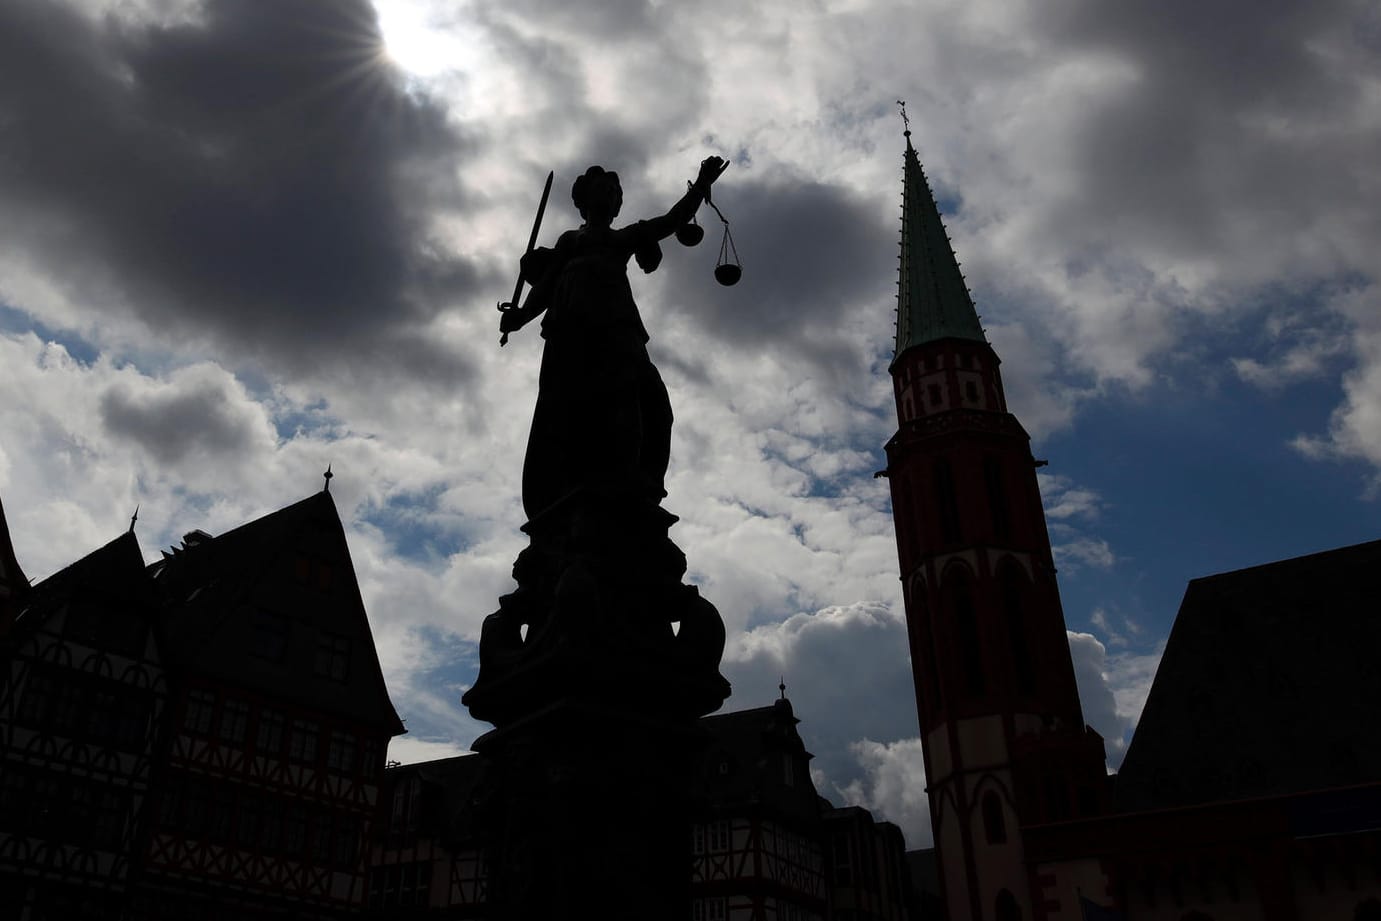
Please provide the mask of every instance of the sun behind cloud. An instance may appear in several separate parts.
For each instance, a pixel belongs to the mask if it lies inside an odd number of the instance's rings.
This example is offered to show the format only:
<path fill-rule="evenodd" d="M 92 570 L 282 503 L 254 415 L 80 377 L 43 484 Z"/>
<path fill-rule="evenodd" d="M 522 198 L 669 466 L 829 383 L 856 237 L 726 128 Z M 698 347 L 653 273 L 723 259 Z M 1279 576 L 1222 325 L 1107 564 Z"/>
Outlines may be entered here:
<path fill-rule="evenodd" d="M 387 58 L 409 75 L 420 78 L 433 77 L 457 67 L 464 58 L 464 43 L 459 32 L 447 21 L 454 13 L 426 0 L 374 0 Z"/>

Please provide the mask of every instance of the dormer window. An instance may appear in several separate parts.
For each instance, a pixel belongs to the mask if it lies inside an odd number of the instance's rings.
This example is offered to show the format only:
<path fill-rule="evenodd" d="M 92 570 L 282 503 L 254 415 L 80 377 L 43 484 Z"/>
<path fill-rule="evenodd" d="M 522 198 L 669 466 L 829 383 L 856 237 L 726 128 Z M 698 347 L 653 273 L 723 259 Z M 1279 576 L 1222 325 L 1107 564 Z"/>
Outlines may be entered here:
<path fill-rule="evenodd" d="M 316 675 L 343 683 L 346 679 L 348 672 L 350 645 L 349 639 L 341 635 L 322 630 L 318 638 L 314 670 Z"/>

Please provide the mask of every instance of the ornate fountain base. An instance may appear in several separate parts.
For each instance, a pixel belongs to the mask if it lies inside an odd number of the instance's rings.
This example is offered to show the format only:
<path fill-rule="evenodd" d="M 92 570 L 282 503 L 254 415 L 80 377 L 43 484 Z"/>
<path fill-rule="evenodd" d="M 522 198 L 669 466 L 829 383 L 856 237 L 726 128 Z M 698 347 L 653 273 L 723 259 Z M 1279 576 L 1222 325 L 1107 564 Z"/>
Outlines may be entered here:
<path fill-rule="evenodd" d="M 463 699 L 473 715 L 497 726 L 473 746 L 489 760 L 490 902 L 499 918 L 686 918 L 690 862 L 690 808 L 704 735 L 697 718 L 720 707 L 730 688 L 718 670 L 725 630 L 716 609 L 682 581 L 686 559 L 666 533 L 677 519 L 653 503 L 627 494 L 589 489 L 570 494 L 523 527 L 532 540 L 513 566 L 518 587 L 485 622 L 481 637 L 479 678 Z"/>

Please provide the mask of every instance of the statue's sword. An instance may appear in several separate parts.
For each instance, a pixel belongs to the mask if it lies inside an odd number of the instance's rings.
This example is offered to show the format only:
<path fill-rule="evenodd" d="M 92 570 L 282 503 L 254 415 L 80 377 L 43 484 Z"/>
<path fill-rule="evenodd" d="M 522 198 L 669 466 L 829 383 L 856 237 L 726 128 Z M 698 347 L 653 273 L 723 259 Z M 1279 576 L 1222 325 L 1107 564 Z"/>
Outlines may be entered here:
<path fill-rule="evenodd" d="M 538 235 L 554 178 L 554 171 L 550 171 L 546 180 L 537 211 L 526 250 L 524 256 L 532 252 Z M 519 304 L 525 279 L 522 273 L 520 261 L 520 270 L 512 298 L 507 304 L 500 303 L 497 308 L 502 312 L 516 308 Z M 499 340 L 502 347 L 508 340 L 508 333 L 504 332 Z"/>

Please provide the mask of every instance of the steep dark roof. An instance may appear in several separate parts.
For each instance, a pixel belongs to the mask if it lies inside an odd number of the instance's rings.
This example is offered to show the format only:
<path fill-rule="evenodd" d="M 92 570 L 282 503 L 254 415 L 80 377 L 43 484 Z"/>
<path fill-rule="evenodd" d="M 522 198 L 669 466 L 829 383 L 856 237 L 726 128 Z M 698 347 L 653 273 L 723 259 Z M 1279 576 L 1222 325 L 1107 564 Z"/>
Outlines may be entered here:
<path fill-rule="evenodd" d="M 365 723 L 388 728 L 396 735 L 404 730 L 386 690 L 340 518 L 329 493 L 322 492 L 215 537 L 193 531 L 184 547 L 149 568 L 165 600 L 164 631 L 167 641 L 166 658 L 172 665 Z M 342 682 L 315 673 L 318 639 L 328 633 L 349 640 L 348 680 Z M 280 657 L 259 656 L 265 619 L 282 626 L 285 646 Z"/>
<path fill-rule="evenodd" d="M 144 561 L 135 536 L 128 531 L 31 587 L 16 623 L 16 635 L 32 629 L 57 606 L 74 598 L 96 596 L 143 603 L 146 609 L 152 609 L 154 598 L 149 581 L 144 571 Z"/>
<path fill-rule="evenodd" d="M 1381 782 L 1381 742 L 1376 705 L 1381 699 L 1381 540 L 1195 580 L 1189 584 L 1116 785 L 1117 808 L 1127 812 Z"/>
<path fill-rule="evenodd" d="M 908 130 L 904 164 L 904 181 L 902 231 L 894 360 L 912 346 L 947 338 L 956 338 L 987 342 L 933 195 L 911 142 Z"/>

